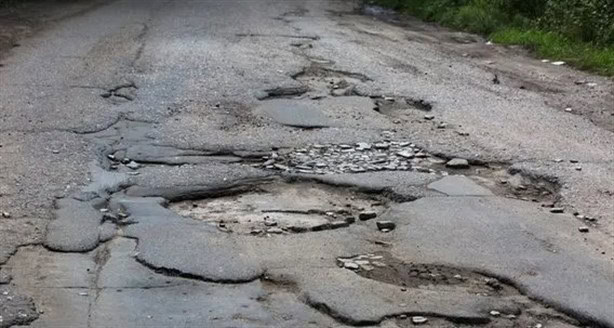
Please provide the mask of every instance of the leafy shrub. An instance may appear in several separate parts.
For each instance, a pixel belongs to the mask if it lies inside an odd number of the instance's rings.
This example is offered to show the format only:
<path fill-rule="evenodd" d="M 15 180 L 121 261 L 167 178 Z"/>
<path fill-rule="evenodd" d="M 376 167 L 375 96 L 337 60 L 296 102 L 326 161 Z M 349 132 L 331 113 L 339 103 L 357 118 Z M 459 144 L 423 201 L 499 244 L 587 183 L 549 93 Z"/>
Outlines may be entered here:
<path fill-rule="evenodd" d="M 543 17 L 541 17 L 540 22 L 543 27 L 557 31 L 562 34 L 576 39 L 603 44 L 614 44 L 614 0 L 548 0 L 546 8 Z"/>

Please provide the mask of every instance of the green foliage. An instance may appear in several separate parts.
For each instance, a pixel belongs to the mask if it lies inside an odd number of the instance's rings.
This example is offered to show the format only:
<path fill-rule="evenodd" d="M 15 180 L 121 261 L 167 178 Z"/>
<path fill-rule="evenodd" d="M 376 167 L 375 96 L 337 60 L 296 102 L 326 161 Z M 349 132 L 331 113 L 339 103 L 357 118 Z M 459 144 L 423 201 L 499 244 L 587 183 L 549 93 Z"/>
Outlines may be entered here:
<path fill-rule="evenodd" d="M 614 75 L 614 0 L 372 0 L 379 4 L 400 10 L 425 20 L 477 33 L 488 35 L 496 42 L 511 44 L 519 44 L 529 47 L 544 57 L 555 58 L 566 61 L 580 67 L 594 70 L 607 75 Z"/>
<path fill-rule="evenodd" d="M 555 58 L 566 62 L 579 68 L 590 70 L 608 76 L 614 76 L 614 46 L 596 47 L 590 43 L 574 41 L 560 35 L 554 32 L 548 32 L 538 29 L 507 28 L 491 34 L 491 39 L 495 42 L 503 44 L 513 44 L 522 45 L 532 50 L 544 58 Z"/>
<path fill-rule="evenodd" d="M 548 0 L 544 15 L 540 19 L 541 25 L 546 28 L 559 31 L 562 34 L 576 39 L 603 44 L 614 44 L 614 0 L 566 0 L 562 1 L 556 0 Z"/>

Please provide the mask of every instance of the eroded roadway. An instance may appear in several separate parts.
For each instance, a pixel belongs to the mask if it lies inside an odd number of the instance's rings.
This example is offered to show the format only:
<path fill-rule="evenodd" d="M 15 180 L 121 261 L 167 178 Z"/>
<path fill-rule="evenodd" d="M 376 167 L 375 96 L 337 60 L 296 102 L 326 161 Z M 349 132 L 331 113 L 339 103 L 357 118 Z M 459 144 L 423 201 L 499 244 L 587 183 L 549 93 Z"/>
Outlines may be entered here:
<path fill-rule="evenodd" d="M 0 327 L 329 327 L 352 326 L 404 327 L 419 324 L 435 327 L 614 327 L 614 249 L 612 245 L 614 202 L 614 98 L 612 81 L 526 57 L 519 50 L 490 45 L 478 37 L 424 25 L 348 1 L 154 1 L 118 0 L 53 22 L 1 59 L 0 82 Z M 452 166 L 445 163 L 452 158 L 467 159 Z"/>

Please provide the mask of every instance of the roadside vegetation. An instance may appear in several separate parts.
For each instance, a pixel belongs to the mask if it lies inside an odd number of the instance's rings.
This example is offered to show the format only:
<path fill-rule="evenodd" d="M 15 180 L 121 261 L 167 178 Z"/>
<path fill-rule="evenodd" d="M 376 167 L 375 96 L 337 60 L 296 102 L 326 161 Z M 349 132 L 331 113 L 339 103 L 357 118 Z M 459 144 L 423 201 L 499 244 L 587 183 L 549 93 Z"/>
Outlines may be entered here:
<path fill-rule="evenodd" d="M 428 21 L 436 22 L 447 26 L 485 35 L 494 42 L 504 44 L 515 44 L 525 46 L 541 57 L 559 61 L 564 61 L 576 67 L 609 76 L 614 76 L 614 0 L 372 0 L 374 4 L 392 8 Z"/>

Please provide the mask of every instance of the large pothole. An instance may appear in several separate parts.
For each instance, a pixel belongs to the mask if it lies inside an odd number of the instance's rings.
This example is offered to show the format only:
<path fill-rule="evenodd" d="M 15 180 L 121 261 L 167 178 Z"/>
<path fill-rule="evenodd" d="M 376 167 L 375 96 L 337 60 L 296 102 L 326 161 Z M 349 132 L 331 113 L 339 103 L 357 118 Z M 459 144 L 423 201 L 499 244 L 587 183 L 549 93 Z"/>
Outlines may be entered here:
<path fill-rule="evenodd" d="M 337 262 L 340 267 L 348 269 L 365 278 L 397 286 L 403 291 L 409 292 L 413 289 L 427 290 L 446 293 L 466 293 L 470 298 L 474 295 L 512 300 L 518 306 L 516 311 L 492 310 L 489 314 L 489 319 L 482 322 L 468 322 L 458 321 L 453 318 L 444 318 L 425 314 L 421 316 L 400 315 L 395 317 L 396 323 L 401 327 L 410 327 L 420 323 L 432 327 L 572 327 L 578 327 L 579 323 L 574 319 L 528 298 L 515 287 L 499 279 L 468 269 L 439 264 L 417 263 L 405 262 L 396 258 L 385 252 L 374 253 L 338 258 Z"/>
<path fill-rule="evenodd" d="M 358 221 L 374 218 L 386 206 L 386 200 L 374 195 L 367 195 L 348 190 L 310 183 L 271 183 L 259 185 L 248 192 L 230 196 L 184 201 L 171 204 L 170 208 L 182 216 L 205 222 L 217 226 L 221 231 L 260 236 L 279 234 L 311 232 L 348 227 Z"/>

